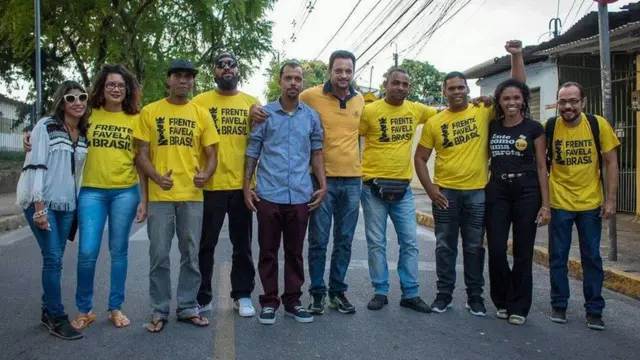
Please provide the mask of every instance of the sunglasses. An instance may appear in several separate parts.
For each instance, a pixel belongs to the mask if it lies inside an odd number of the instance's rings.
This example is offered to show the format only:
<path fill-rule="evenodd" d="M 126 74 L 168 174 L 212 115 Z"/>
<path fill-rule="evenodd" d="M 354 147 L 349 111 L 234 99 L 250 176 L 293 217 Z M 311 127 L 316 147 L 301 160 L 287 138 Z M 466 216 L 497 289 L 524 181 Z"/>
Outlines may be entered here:
<path fill-rule="evenodd" d="M 88 94 L 86 93 L 82 93 L 77 95 L 71 94 L 67 94 L 63 97 L 66 103 L 73 103 L 77 100 L 79 100 L 81 102 L 86 102 L 88 99 Z"/>
<path fill-rule="evenodd" d="M 229 60 L 223 61 L 225 60 L 220 60 L 216 62 L 216 68 L 220 69 L 224 69 L 226 64 L 229 68 L 236 68 L 238 64 L 237 63 L 235 60 L 231 59 Z"/>

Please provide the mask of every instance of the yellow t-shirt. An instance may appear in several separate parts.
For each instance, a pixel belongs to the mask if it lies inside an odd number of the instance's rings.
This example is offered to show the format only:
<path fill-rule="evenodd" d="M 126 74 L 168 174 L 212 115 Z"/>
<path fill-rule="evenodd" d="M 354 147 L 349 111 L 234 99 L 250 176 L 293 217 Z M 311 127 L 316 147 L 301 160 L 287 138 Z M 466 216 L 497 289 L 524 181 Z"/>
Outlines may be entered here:
<path fill-rule="evenodd" d="M 400 106 L 392 106 L 383 99 L 366 105 L 360 121 L 359 134 L 365 138 L 362 167 L 362 176 L 365 181 L 375 178 L 396 179 L 404 179 L 411 180 L 413 176 L 413 169 L 411 156 L 413 140 L 418 125 L 426 123 L 428 119 L 437 114 L 437 110 L 418 103 L 406 101 Z"/>
<path fill-rule="evenodd" d="M 241 92 L 233 96 L 224 96 L 213 90 L 198 95 L 192 101 L 203 108 L 208 109 L 220 138 L 217 154 L 217 169 L 210 181 L 206 183 L 204 190 L 237 190 L 243 188 L 245 154 L 251 129 L 249 113 L 250 107 L 255 104 L 260 104 L 259 100 L 247 94 Z M 207 157 L 203 155 L 202 159 L 203 167 Z"/>
<path fill-rule="evenodd" d="M 133 137 L 150 143 L 150 157 L 155 169 L 159 174 L 164 175 L 170 170 L 172 170 L 173 187 L 167 191 L 162 190 L 154 181 L 149 180 L 149 201 L 203 201 L 203 194 L 201 189 L 195 187 L 192 180 L 196 174 L 196 167 L 201 166 L 199 160 L 204 147 L 216 144 L 220 139 L 210 115 L 207 110 L 191 102 L 184 105 L 176 105 L 169 103 L 165 98 L 145 106 L 141 111 L 139 125 L 134 128 Z"/>
<path fill-rule="evenodd" d="M 582 113 L 580 123 L 575 127 L 567 127 L 561 117 L 557 117 L 553 137 L 553 157 L 549 181 L 550 191 L 550 205 L 554 208 L 569 211 L 581 211 L 592 210 L 600 207 L 603 201 L 603 190 L 599 175 L 598 158 L 590 126 L 586 115 Z M 602 117 L 596 116 L 599 125 L 600 135 L 599 133 L 602 154 L 608 152 L 621 145 L 609 123 Z"/>
<path fill-rule="evenodd" d="M 324 130 L 323 153 L 326 177 L 361 177 L 359 140 L 358 131 L 360 118 L 364 105 L 364 97 L 356 92 L 348 101 L 343 102 L 329 92 L 324 92 L 330 88 L 325 84 L 310 88 L 302 92 L 299 97 L 301 101 L 318 112 Z"/>
<path fill-rule="evenodd" d="M 87 133 L 87 138 L 89 145 L 89 150 L 84 169 L 82 186 L 106 189 L 120 189 L 130 187 L 138 183 L 137 173 L 134 164 L 135 152 L 133 146 L 132 134 L 134 127 L 139 121 L 140 115 L 128 115 L 123 112 L 108 112 L 101 108 L 93 110 L 89 118 L 89 127 Z"/>
<path fill-rule="evenodd" d="M 489 123 L 494 117 L 493 107 L 477 106 L 469 105 L 464 111 L 452 112 L 447 109 L 431 118 L 426 124 L 421 134 L 420 145 L 430 149 L 435 149 L 436 155 L 434 174 L 434 183 L 441 187 L 459 190 L 475 190 L 484 188 L 488 181 L 488 131 Z"/>

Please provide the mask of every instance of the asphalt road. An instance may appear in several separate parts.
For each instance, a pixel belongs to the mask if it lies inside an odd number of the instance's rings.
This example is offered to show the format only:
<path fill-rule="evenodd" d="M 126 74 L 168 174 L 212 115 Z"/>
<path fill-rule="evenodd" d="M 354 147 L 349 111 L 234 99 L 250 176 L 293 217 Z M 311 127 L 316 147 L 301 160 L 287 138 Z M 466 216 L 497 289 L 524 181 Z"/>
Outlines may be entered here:
<path fill-rule="evenodd" d="M 388 306 L 377 312 L 367 310 L 366 305 L 372 294 L 368 271 L 364 226 L 361 218 L 353 245 L 352 261 L 347 278 L 350 288 L 348 296 L 358 310 L 355 315 L 344 315 L 330 309 L 311 324 L 299 324 L 279 311 L 276 325 L 265 326 L 258 323 L 257 318 L 242 318 L 233 312 L 229 296 L 229 276 L 231 252 L 226 225 L 217 249 L 213 288 L 218 290 L 210 316 L 211 326 L 203 329 L 176 322 L 174 315 L 162 333 L 152 335 L 143 328 L 151 313 L 148 303 L 148 240 L 145 227 L 135 226 L 131 236 L 127 292 L 124 311 L 132 321 L 132 326 L 116 330 L 108 320 L 106 311 L 109 283 L 109 256 L 105 240 L 98 263 L 95 294 L 97 321 L 84 331 L 85 339 L 68 342 L 53 337 L 39 324 L 41 284 L 41 258 L 39 248 L 27 228 L 0 237 L 0 359 L 275 359 L 282 358 L 305 359 L 629 359 L 640 359 L 640 302 L 605 290 L 607 331 L 599 332 L 590 330 L 585 326 L 582 302 L 582 282 L 571 280 L 572 297 L 568 313 L 569 323 L 562 325 L 549 322 L 549 280 L 547 270 L 536 266 L 534 270 L 534 305 L 526 324 L 518 327 L 493 317 L 495 309 L 485 293 L 489 315 L 483 318 L 472 316 L 464 307 L 465 299 L 460 255 L 458 269 L 458 286 L 454 295 L 454 307 L 443 314 L 420 314 L 398 306 L 400 294 L 396 268 L 398 250 L 397 239 L 389 222 L 388 256 L 391 272 L 391 291 Z M 435 295 L 434 235 L 428 228 L 419 228 L 420 272 L 420 293 L 429 304 Z M 63 273 L 63 301 L 70 316 L 77 314 L 74 304 L 77 246 L 76 242 L 67 244 Z M 171 261 L 175 271 L 180 261 L 175 241 Z M 260 282 L 256 275 L 255 305 L 261 291 Z M 254 259 L 259 251 L 254 234 Z M 174 295 L 178 272 L 173 271 Z M 304 305 L 308 304 L 308 296 L 304 295 Z"/>

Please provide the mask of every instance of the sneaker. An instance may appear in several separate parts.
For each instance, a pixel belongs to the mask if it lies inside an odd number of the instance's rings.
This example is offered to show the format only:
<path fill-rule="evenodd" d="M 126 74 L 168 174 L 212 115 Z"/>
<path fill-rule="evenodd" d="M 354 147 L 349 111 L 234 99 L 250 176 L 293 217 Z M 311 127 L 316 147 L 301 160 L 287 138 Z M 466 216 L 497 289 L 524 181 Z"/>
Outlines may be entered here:
<path fill-rule="evenodd" d="M 343 314 L 352 314 L 356 312 L 355 308 L 348 300 L 343 293 L 339 293 L 334 296 L 330 297 L 329 307 L 337 310 Z"/>
<path fill-rule="evenodd" d="M 198 314 L 213 310 L 212 309 L 212 302 L 209 303 L 205 305 L 200 305 L 199 303 L 197 310 Z"/>
<path fill-rule="evenodd" d="M 379 310 L 383 308 L 388 302 L 387 296 L 379 294 L 375 294 L 372 299 L 368 302 L 367 307 L 370 310 Z"/>
<path fill-rule="evenodd" d="M 498 309 L 496 313 L 496 317 L 500 319 L 509 319 L 509 317 L 508 313 L 506 309 Z"/>
<path fill-rule="evenodd" d="M 316 294 L 311 296 L 311 302 L 308 307 L 310 313 L 316 315 L 320 315 L 324 314 L 325 302 L 325 296 L 320 294 Z"/>
<path fill-rule="evenodd" d="M 479 296 L 473 296 L 468 299 L 468 300 L 465 306 L 471 313 L 472 314 L 476 316 L 485 316 L 486 314 L 486 308 L 485 308 L 483 299 Z"/>
<path fill-rule="evenodd" d="M 314 321 L 313 316 L 302 306 L 298 306 L 294 307 L 293 311 L 289 311 L 285 310 L 285 314 L 288 316 L 292 317 L 297 321 L 303 323 L 309 323 Z"/>
<path fill-rule="evenodd" d="M 233 305 L 234 309 L 238 311 L 240 316 L 245 317 L 253 317 L 255 314 L 255 309 L 250 298 L 246 297 L 235 300 Z"/>
<path fill-rule="evenodd" d="M 275 313 L 275 309 L 271 307 L 266 307 L 264 308 L 263 308 L 259 316 L 259 321 L 261 324 L 270 325 L 275 324 L 276 320 Z"/>
<path fill-rule="evenodd" d="M 82 338 L 84 335 L 74 328 L 69 320 L 67 314 L 62 317 L 50 320 L 50 333 L 55 336 L 67 340 L 74 340 Z"/>
<path fill-rule="evenodd" d="M 565 323 L 567 322 L 566 315 L 566 308 L 558 308 L 554 307 L 552 310 L 552 315 L 551 313 L 550 319 L 552 322 L 559 323 Z"/>
<path fill-rule="evenodd" d="M 603 330 L 605 329 L 605 325 L 601 315 L 593 314 L 587 314 L 586 316 L 586 320 L 588 328 L 595 330 Z"/>
<path fill-rule="evenodd" d="M 400 306 L 408 308 L 414 310 L 418 312 L 427 313 L 431 313 L 432 311 L 431 307 L 424 302 L 419 296 L 411 298 L 403 299 L 400 302 Z"/>
<path fill-rule="evenodd" d="M 510 315 L 508 321 L 510 324 L 517 325 L 522 325 L 525 323 L 526 319 L 524 316 L 518 315 Z"/>
<path fill-rule="evenodd" d="M 442 294 L 437 294 L 436 298 L 432 304 L 431 305 L 432 310 L 435 312 L 440 313 L 444 313 L 448 308 L 452 307 L 452 298 L 450 295 Z"/>
<path fill-rule="evenodd" d="M 41 320 L 40 320 L 42 325 L 44 325 L 50 332 L 52 329 L 51 324 L 51 320 L 47 311 L 48 310 L 42 309 Z"/>

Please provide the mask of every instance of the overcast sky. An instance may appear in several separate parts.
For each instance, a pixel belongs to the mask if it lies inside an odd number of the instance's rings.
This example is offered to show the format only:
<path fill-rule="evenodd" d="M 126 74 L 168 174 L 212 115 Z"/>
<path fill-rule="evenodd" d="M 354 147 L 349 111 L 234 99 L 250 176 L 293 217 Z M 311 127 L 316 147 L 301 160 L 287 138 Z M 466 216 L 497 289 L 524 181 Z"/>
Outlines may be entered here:
<path fill-rule="evenodd" d="M 356 65 L 361 71 L 357 82 L 368 87 L 371 65 L 373 69 L 372 83 L 375 88 L 381 83 L 383 72 L 393 64 L 392 56 L 396 45 L 381 47 L 390 39 L 385 37 L 367 52 L 362 53 L 400 14 L 403 8 L 411 4 L 414 0 L 402 0 L 396 10 L 387 9 L 385 13 L 389 19 L 384 23 L 381 16 L 368 33 L 373 33 L 369 39 L 362 33 L 371 22 L 391 0 L 383 0 L 365 22 L 361 21 L 379 0 L 362 0 L 349 20 L 325 50 L 318 54 L 339 28 L 359 0 L 316 0 L 314 8 L 302 27 L 304 7 L 310 0 L 279 0 L 268 16 L 275 23 L 273 31 L 273 46 L 279 51 L 284 51 L 286 58 L 313 59 L 320 54 L 319 59 L 326 61 L 333 50 L 344 49 L 354 51 L 357 57 L 363 56 Z M 504 42 L 510 39 L 522 40 L 524 46 L 536 44 L 549 39 L 549 21 L 558 14 L 558 0 L 472 0 L 451 21 L 437 30 L 419 53 L 423 41 L 409 53 L 401 53 L 400 61 L 408 55 L 413 59 L 429 62 L 442 72 L 462 71 L 491 58 L 504 55 Z M 434 0 L 395 41 L 400 52 L 419 41 L 419 34 L 433 24 L 445 0 Z M 589 11 L 597 11 L 597 4 L 592 0 L 559 0 L 559 18 L 566 21 L 563 29 L 567 29 Z M 263 100 L 266 80 L 262 73 L 271 55 L 267 55 L 263 60 L 261 68 L 250 78 L 241 85 L 242 90 Z M 419 0 L 398 23 L 400 27 L 407 23 L 427 1 Z M 608 6 L 610 11 L 616 11 L 633 0 L 620 0 Z M 21 100 L 26 99 L 26 90 L 10 93 L 13 98 Z M 289 39 L 294 31 L 292 22 L 296 21 L 296 42 Z M 381 52 L 367 65 L 363 64 L 382 48 Z M 479 94 L 479 88 L 472 84 L 472 96 Z M 456 10 L 467 0 L 458 0 Z M 0 85 L 0 93 L 7 94 L 6 88 Z M 395 28 L 387 34 L 393 36 L 398 32 Z"/>

